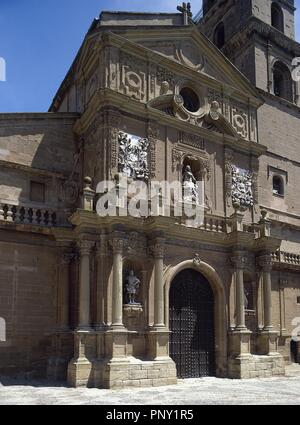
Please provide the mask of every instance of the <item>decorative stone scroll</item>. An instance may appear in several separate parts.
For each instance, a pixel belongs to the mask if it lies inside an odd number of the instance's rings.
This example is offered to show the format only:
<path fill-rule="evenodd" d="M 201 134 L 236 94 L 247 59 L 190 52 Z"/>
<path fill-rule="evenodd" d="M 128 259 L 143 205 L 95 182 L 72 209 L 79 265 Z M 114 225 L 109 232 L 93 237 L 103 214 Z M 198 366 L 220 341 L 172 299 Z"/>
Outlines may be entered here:
<path fill-rule="evenodd" d="M 147 181 L 150 177 L 150 173 L 148 165 L 148 153 L 150 144 L 148 138 L 139 138 L 139 137 L 121 132 L 120 131 L 118 136 L 119 152 L 119 171 L 127 176 L 127 177 L 139 180 L 143 180 Z"/>
<path fill-rule="evenodd" d="M 233 165 L 232 168 L 232 188 L 231 192 L 233 207 L 243 207 L 247 208 L 252 207 L 254 203 L 253 194 L 253 176 L 251 172 L 246 170 L 241 169 Z"/>

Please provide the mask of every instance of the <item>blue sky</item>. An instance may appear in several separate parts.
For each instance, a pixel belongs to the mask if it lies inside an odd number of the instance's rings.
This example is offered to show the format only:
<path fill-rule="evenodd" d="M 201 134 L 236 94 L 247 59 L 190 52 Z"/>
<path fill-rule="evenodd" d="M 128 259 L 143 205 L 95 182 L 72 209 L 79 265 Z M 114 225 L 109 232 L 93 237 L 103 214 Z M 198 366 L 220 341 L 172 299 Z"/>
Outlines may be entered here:
<path fill-rule="evenodd" d="M 55 93 L 71 64 L 94 17 L 99 15 L 101 10 L 159 11 L 176 11 L 176 6 L 181 2 L 177 0 L 152 0 L 148 3 L 141 0 L 0 0 L 0 57 L 5 58 L 7 65 L 7 82 L 0 82 L 0 112 L 32 112 L 47 111 Z M 201 8 L 201 0 L 193 0 L 192 4 L 194 14 Z M 300 0 L 296 0 L 296 4 L 299 8 L 297 16 L 300 23 Z M 297 38 L 300 39 L 300 29 L 297 23 Z"/>

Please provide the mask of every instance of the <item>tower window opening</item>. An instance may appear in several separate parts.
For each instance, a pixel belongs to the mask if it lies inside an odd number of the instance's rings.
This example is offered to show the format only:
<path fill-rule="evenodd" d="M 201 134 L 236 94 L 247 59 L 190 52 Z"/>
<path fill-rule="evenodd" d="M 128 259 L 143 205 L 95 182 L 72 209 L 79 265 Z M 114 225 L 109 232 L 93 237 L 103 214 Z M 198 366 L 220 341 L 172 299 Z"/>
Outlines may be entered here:
<path fill-rule="evenodd" d="M 278 30 L 282 32 L 284 32 L 284 17 L 283 12 L 281 8 L 277 3 L 273 2 L 271 8 L 271 25 Z"/>
<path fill-rule="evenodd" d="M 284 188 L 283 179 L 279 176 L 274 176 L 273 179 L 273 194 L 276 195 L 280 196 L 284 196 Z"/>
<path fill-rule="evenodd" d="M 274 66 L 273 72 L 274 90 L 274 94 L 279 97 L 283 98 L 291 102 L 293 102 L 293 90 L 291 74 L 289 69 L 286 65 L 281 62 L 278 61 Z"/>
<path fill-rule="evenodd" d="M 215 30 L 214 37 L 214 42 L 216 46 L 220 49 L 225 45 L 225 27 L 223 22 L 222 22 L 218 24 Z"/>

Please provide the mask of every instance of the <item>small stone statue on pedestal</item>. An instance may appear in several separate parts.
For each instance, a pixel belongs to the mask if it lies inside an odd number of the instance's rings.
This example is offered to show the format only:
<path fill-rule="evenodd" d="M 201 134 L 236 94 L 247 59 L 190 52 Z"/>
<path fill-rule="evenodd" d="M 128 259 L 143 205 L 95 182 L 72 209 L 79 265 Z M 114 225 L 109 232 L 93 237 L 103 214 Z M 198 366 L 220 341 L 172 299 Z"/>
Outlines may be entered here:
<path fill-rule="evenodd" d="M 126 284 L 125 286 L 127 294 L 128 300 L 128 304 L 131 305 L 137 305 L 136 298 L 140 285 L 140 280 L 135 275 L 134 271 L 132 270 L 131 270 L 128 277 L 126 279 Z"/>

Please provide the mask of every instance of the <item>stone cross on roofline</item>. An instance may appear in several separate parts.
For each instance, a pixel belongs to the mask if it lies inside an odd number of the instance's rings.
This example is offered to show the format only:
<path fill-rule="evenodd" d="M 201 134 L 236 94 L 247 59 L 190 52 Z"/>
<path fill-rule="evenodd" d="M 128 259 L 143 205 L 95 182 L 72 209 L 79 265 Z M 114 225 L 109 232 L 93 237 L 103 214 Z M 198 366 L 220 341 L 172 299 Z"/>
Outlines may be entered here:
<path fill-rule="evenodd" d="M 189 19 L 192 18 L 191 5 L 191 3 L 189 3 L 183 2 L 182 5 L 177 7 L 177 10 L 182 13 L 183 17 L 183 21 L 184 25 L 189 25 Z"/>

